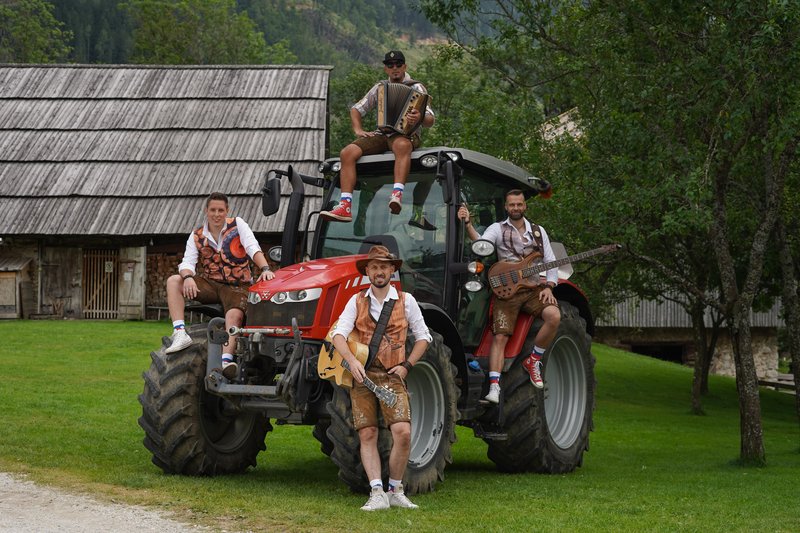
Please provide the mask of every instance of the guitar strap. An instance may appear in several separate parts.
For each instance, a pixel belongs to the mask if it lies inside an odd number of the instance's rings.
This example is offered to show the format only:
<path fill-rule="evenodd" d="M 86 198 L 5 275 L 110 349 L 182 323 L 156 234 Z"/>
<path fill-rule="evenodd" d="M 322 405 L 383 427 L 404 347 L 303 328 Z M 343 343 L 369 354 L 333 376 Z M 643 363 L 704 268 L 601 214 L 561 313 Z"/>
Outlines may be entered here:
<path fill-rule="evenodd" d="M 366 364 L 364 366 L 365 370 L 369 368 L 377 355 L 382 338 L 394 306 L 397 300 L 393 299 L 386 300 L 383 306 L 372 337 L 369 344 L 369 353 Z"/>

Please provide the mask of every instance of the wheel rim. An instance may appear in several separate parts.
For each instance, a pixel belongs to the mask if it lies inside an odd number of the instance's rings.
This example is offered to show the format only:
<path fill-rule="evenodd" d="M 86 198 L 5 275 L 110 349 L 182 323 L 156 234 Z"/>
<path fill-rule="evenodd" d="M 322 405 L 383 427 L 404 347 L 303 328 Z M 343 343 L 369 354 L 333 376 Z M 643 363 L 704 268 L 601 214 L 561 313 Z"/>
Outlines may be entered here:
<path fill-rule="evenodd" d="M 434 457 L 441 442 L 444 425 L 445 411 L 445 395 L 440 378 L 434 367 L 425 361 L 419 361 L 407 378 L 407 385 L 412 416 L 412 423 L 409 466 L 414 467 L 423 466 Z"/>
<path fill-rule="evenodd" d="M 585 368 L 579 347 L 571 337 L 559 337 L 553 344 L 544 369 L 545 394 L 544 407 L 549 432 L 552 439 L 559 448 L 568 449 L 573 445 L 580 435 L 584 422 L 587 397 Z"/>
<path fill-rule="evenodd" d="M 205 392 L 201 394 L 200 416 L 200 424 L 207 441 L 215 449 L 222 453 L 229 453 L 238 450 L 247 440 L 253 428 L 255 416 L 246 414 L 230 415 L 223 412 L 223 404 L 224 400 L 214 395 Z"/>

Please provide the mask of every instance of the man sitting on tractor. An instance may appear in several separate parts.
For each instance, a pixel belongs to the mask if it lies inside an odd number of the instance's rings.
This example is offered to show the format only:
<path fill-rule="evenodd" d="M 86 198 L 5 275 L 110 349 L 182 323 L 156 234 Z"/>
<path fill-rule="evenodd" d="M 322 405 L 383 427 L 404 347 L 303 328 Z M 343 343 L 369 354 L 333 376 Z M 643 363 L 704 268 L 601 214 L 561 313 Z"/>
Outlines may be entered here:
<path fill-rule="evenodd" d="M 228 218 L 228 197 L 222 193 L 214 192 L 206 200 L 205 223 L 190 234 L 186 244 L 183 260 L 178 267 L 179 273 L 169 277 L 166 284 L 169 313 L 173 323 L 173 332 L 170 345 L 165 349 L 166 353 L 177 352 L 191 345 L 192 339 L 185 330 L 184 315 L 185 305 L 184 298 L 197 300 L 203 303 L 222 303 L 225 311 L 226 331 L 232 326 L 241 326 L 247 303 L 247 289 L 253 280 L 249 263 L 251 258 L 261 270 L 258 281 L 273 279 L 274 274 L 269 268 L 267 260 L 247 223 L 239 217 Z M 239 366 L 233 361 L 236 344 L 236 338 L 231 336 L 224 346 L 222 355 L 223 375 L 229 379 L 235 378 Z M 195 271 L 198 260 L 202 263 L 203 271 L 199 276 Z"/>
<path fill-rule="evenodd" d="M 499 403 L 500 391 L 500 381 L 506 345 L 513 332 L 520 309 L 536 317 L 541 316 L 544 323 L 536 336 L 532 353 L 522 362 L 530 377 L 531 383 L 538 388 L 543 388 L 542 357 L 556 335 L 560 322 L 561 316 L 557 301 L 552 292 L 558 281 L 558 269 L 547 269 L 547 281 L 534 288 L 521 288 L 508 299 L 496 299 L 493 312 L 492 330 L 494 334 L 490 350 L 489 365 L 489 391 L 484 400 L 493 403 Z M 463 205 L 459 208 L 458 217 L 465 222 L 468 235 L 471 240 L 486 239 L 495 244 L 499 260 L 519 261 L 533 253 L 541 253 L 543 262 L 555 261 L 555 257 L 547 233 L 542 227 L 532 223 L 524 217 L 527 206 L 523 192 L 515 189 L 505 193 L 505 208 L 509 218 L 490 225 L 481 237 L 472 225 L 467 207 Z"/>

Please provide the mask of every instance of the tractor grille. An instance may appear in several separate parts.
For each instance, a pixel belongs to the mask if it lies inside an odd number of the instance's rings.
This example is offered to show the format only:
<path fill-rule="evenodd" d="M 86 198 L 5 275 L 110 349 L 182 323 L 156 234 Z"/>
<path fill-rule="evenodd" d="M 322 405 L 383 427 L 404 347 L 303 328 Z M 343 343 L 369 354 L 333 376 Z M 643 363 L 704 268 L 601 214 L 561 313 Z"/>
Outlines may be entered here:
<path fill-rule="evenodd" d="M 257 304 L 248 304 L 246 318 L 248 326 L 291 326 L 293 316 L 297 320 L 298 326 L 309 326 L 313 325 L 314 317 L 316 312 L 318 300 L 313 300 L 315 301 L 277 304 L 269 301 L 263 301 Z"/>

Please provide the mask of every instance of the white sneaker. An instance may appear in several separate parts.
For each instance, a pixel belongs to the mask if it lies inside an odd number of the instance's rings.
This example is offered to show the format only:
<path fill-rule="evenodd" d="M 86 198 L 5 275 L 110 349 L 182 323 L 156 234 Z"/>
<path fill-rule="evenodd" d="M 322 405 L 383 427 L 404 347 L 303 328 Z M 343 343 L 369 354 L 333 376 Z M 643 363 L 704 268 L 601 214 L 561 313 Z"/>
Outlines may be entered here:
<path fill-rule="evenodd" d="M 485 396 L 484 400 L 495 404 L 499 403 L 500 388 L 499 384 L 495 383 L 491 383 L 488 394 Z"/>
<path fill-rule="evenodd" d="M 181 350 L 191 345 L 192 343 L 192 338 L 186 333 L 185 329 L 179 329 L 175 330 L 171 337 L 171 344 L 164 350 L 167 354 L 176 352 Z"/>
<path fill-rule="evenodd" d="M 378 486 L 372 488 L 370 496 L 366 503 L 361 508 L 361 510 L 368 511 L 372 511 L 384 509 L 388 509 L 390 506 L 389 496 L 384 491 L 382 487 L 376 487 Z"/>
<path fill-rule="evenodd" d="M 392 507 L 398 507 L 412 509 L 417 509 L 419 505 L 413 504 L 404 493 L 402 483 L 392 491 L 391 490 L 387 493 L 388 495 L 389 505 Z"/>
<path fill-rule="evenodd" d="M 229 379 L 233 379 L 237 376 L 238 372 L 238 364 L 235 362 L 222 360 L 222 373 L 225 378 Z"/>

